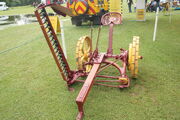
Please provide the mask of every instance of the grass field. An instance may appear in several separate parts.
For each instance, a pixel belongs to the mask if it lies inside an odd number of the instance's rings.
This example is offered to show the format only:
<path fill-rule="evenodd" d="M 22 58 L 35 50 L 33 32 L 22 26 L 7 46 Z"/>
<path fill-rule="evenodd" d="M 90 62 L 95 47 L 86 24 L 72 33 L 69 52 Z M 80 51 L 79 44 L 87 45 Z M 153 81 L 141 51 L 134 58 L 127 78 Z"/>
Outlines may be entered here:
<path fill-rule="evenodd" d="M 0 15 L 12 15 L 25 14 L 33 14 L 34 8 L 35 7 L 29 6 L 23 6 L 19 7 L 10 7 L 9 10 L 5 11 L 0 11 Z"/>
<path fill-rule="evenodd" d="M 119 48 L 123 48 L 128 49 L 129 42 L 132 42 L 132 36 L 136 35 L 140 36 L 140 51 L 144 59 L 140 61 L 139 72 L 139 77 L 137 80 L 133 80 L 130 88 L 121 90 L 116 88 L 111 88 L 100 86 L 93 86 L 85 105 L 85 116 L 84 120 L 180 120 L 180 101 L 179 81 L 180 79 L 180 57 L 179 53 L 180 49 L 180 15 L 172 15 L 172 23 L 169 23 L 169 16 L 160 15 L 157 36 L 157 41 L 153 43 L 152 37 L 154 26 L 154 13 L 147 13 L 147 18 L 146 22 L 134 22 L 134 13 L 125 15 L 122 25 L 119 25 L 114 28 L 114 42 L 113 47 L 115 53 L 119 53 Z M 83 84 L 74 84 L 75 92 L 69 92 L 66 87 L 66 83 L 62 79 L 48 47 L 38 24 L 35 23 L 22 26 L 11 27 L 0 31 L 0 113 L 0 120 L 74 120 L 77 114 L 77 106 L 75 102 L 76 97 Z M 76 27 L 71 25 L 70 21 L 65 21 L 64 24 L 65 37 L 67 46 L 68 60 L 72 69 L 76 69 L 75 60 L 75 49 L 77 40 L 83 35 L 89 35 L 90 30 L 88 26 L 80 27 Z M 99 50 L 105 52 L 107 47 L 108 27 L 103 27 L 100 38 Z M 94 29 L 93 44 L 95 44 L 97 35 L 97 25 Z M 7 50 L 19 46 L 17 48 L 5 53 L 1 53 L 2 51 Z"/>
<path fill-rule="evenodd" d="M 32 6 L 28 5 L 28 6 L 13 7 L 10 7 L 9 10 L 4 11 L 0 11 L 0 15 L 13 15 L 26 14 L 34 14 L 34 9 L 36 9 Z M 49 7 L 48 10 L 49 12 L 53 12 L 52 11 Z"/>

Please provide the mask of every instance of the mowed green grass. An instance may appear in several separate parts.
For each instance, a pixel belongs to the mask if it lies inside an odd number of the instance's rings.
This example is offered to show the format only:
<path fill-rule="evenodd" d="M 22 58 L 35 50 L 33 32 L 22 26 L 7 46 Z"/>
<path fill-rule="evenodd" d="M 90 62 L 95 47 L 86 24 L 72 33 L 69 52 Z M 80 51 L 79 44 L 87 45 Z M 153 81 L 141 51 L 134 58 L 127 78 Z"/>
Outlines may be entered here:
<path fill-rule="evenodd" d="M 154 25 L 154 13 L 147 13 L 147 22 L 136 22 L 130 20 L 134 20 L 134 13 L 125 15 L 122 25 L 115 26 L 114 31 L 114 39 L 113 43 L 114 53 L 119 54 L 120 52 L 119 48 L 128 49 L 128 45 L 132 42 L 132 37 L 135 35 L 140 36 L 140 52 L 144 59 L 139 61 L 139 76 L 137 80 L 132 80 L 130 88 L 124 89 L 112 88 L 94 85 L 88 97 L 84 107 L 85 109 L 85 115 L 84 120 L 179 120 L 180 104 L 179 105 L 180 93 L 179 89 L 180 69 L 180 57 L 179 53 L 180 49 L 180 15 L 172 15 L 172 23 L 169 23 L 169 17 L 160 15 L 159 19 L 157 37 L 157 42 L 152 41 Z M 83 84 L 79 83 L 72 86 L 76 91 L 70 93 L 67 89 L 66 84 L 60 75 L 38 23 L 21 26 L 11 27 L 0 31 L 0 52 L 20 45 L 26 42 L 30 43 L 5 53 L 0 54 L 0 120 L 74 120 L 78 112 L 75 100 Z M 76 69 L 75 60 L 75 53 L 76 43 L 80 36 L 91 34 L 89 26 L 77 27 L 71 25 L 70 21 L 64 21 L 64 27 L 66 44 L 68 55 L 68 61 L 72 69 Z M 101 52 L 105 52 L 107 48 L 108 38 L 108 26 L 103 26 L 101 33 L 99 44 L 99 49 Z M 98 26 L 94 27 L 93 45 L 95 45 L 96 41 Z"/>
<path fill-rule="evenodd" d="M 35 8 L 33 6 L 29 5 L 25 6 L 21 6 L 15 7 L 9 7 L 9 9 L 5 11 L 0 11 L 0 15 L 12 15 L 27 14 L 34 14 L 34 12 Z M 52 12 L 52 10 L 50 8 L 46 9 L 50 12 Z"/>
<path fill-rule="evenodd" d="M 12 15 L 25 14 L 33 14 L 34 8 L 33 6 L 21 6 L 19 7 L 9 7 L 9 9 L 5 11 L 0 11 L 0 15 Z"/>

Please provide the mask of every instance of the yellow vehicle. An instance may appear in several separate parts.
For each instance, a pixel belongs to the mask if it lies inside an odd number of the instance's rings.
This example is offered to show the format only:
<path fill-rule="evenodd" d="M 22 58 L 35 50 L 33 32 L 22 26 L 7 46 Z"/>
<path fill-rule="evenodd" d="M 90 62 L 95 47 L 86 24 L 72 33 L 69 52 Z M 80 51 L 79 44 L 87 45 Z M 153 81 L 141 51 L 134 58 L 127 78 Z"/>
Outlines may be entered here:
<path fill-rule="evenodd" d="M 108 12 L 110 8 L 110 3 L 111 5 L 112 1 L 116 1 L 115 5 L 116 4 L 118 4 L 119 8 L 120 6 L 121 8 L 122 4 L 121 0 L 68 0 L 67 5 L 67 7 L 71 10 L 74 15 L 71 19 L 72 23 L 73 24 L 77 26 L 79 26 L 83 23 L 82 22 L 92 21 L 91 22 L 95 25 L 101 24 L 100 23 L 101 16 Z M 113 3 L 114 5 L 114 2 Z"/>

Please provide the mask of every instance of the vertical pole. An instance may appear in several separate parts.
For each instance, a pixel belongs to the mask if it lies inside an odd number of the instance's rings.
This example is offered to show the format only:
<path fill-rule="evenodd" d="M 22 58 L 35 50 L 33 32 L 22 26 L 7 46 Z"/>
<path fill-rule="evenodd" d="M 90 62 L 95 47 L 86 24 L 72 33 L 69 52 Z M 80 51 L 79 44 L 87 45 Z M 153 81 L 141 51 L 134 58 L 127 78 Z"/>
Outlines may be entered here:
<path fill-rule="evenodd" d="M 61 32 L 62 43 L 64 54 L 67 60 L 67 54 L 65 42 L 64 31 L 63 26 L 63 22 L 64 21 L 60 20 L 60 24 Z"/>
<path fill-rule="evenodd" d="M 113 54 L 112 44 L 113 40 L 113 24 L 112 22 L 109 26 L 109 40 L 108 47 L 107 54 Z"/>
<path fill-rule="evenodd" d="M 159 8 L 160 7 L 157 7 L 156 16 L 154 29 L 153 40 L 154 42 L 156 39 L 157 28 L 158 20 Z"/>
<path fill-rule="evenodd" d="M 96 45 L 96 51 L 98 51 L 99 40 L 101 29 L 102 26 L 99 26 L 98 31 L 98 33 Z"/>
<path fill-rule="evenodd" d="M 91 24 L 91 41 L 93 38 L 93 32 L 92 21 Z"/>

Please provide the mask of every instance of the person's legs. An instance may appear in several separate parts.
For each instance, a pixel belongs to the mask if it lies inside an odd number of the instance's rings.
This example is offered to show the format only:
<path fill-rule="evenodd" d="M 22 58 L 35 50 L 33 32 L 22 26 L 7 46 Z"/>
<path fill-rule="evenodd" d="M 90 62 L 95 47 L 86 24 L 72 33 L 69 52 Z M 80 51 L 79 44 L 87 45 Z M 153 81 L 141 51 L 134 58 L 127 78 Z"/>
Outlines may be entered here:
<path fill-rule="evenodd" d="M 156 2 L 156 12 L 158 7 L 160 12 L 161 11 L 160 2 Z"/>
<path fill-rule="evenodd" d="M 130 12 L 132 12 L 131 5 L 130 6 Z"/>
<path fill-rule="evenodd" d="M 136 12 L 136 7 L 134 7 L 134 12 Z"/>
<path fill-rule="evenodd" d="M 131 8 L 131 4 L 129 2 L 128 4 L 129 12 L 131 13 L 132 12 Z"/>

